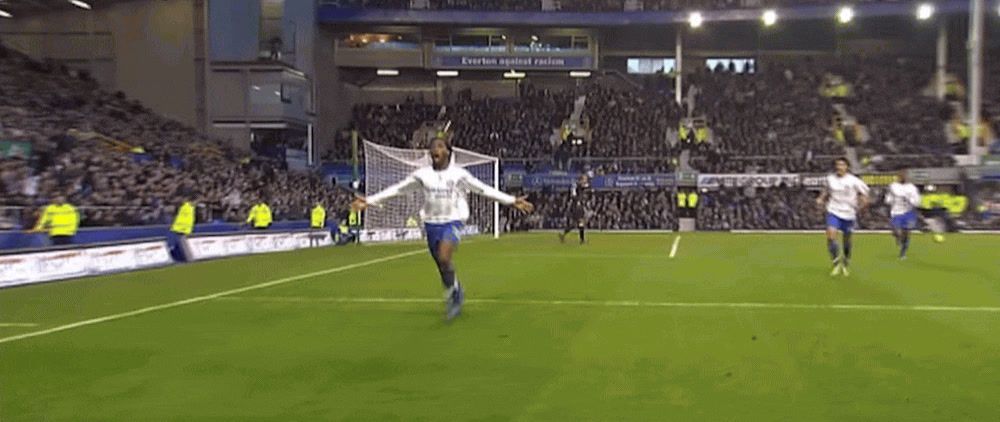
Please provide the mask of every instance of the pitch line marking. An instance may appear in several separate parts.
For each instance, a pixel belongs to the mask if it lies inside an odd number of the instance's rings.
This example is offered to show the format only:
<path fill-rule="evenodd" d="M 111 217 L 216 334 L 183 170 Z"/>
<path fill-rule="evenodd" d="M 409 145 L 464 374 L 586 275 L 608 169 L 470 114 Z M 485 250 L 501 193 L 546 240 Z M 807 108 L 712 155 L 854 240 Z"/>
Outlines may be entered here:
<path fill-rule="evenodd" d="M 40 324 L 32 323 L 27 323 L 5 322 L 0 322 L 0 328 L 9 327 L 15 327 L 19 328 L 24 327 L 34 327 L 39 325 Z"/>
<path fill-rule="evenodd" d="M 679 245 L 681 238 L 679 234 L 674 240 L 670 251 L 669 258 L 672 258 L 671 259 L 675 257 L 678 250 Z"/>
<path fill-rule="evenodd" d="M 227 296 L 261 289 L 319 276 L 337 273 L 423 253 L 425 249 L 421 248 L 416 250 L 361 262 L 278 279 L 215 293 L 138 309 L 131 311 L 104 316 L 75 322 L 43 330 L 35 331 L 7 337 L 0 338 L 0 344 L 8 343 L 29 338 L 50 334 L 77 328 L 149 313 L 186 305 L 203 302 Z"/>
<path fill-rule="evenodd" d="M 812 304 L 749 302 L 661 302 L 614 300 L 610 301 L 582 300 L 539 300 L 495 299 L 484 298 L 482 299 L 467 299 L 465 303 L 476 304 L 523 305 L 536 306 L 584 306 L 609 307 L 689 308 L 771 309 L 810 310 L 886 311 L 953 312 L 1000 313 L 1000 306 L 958 306 L 936 305 L 890 305 L 868 304 Z M 440 298 L 349 297 L 264 296 L 229 296 L 217 298 L 223 301 L 233 301 L 271 303 L 310 303 L 385 304 L 442 303 Z"/>

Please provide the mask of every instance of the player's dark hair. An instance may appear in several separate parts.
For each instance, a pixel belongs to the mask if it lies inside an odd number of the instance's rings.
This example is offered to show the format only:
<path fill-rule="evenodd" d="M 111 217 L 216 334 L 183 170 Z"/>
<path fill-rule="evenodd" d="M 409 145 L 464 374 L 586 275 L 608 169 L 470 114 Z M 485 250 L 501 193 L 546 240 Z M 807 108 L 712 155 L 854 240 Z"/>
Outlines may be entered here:
<path fill-rule="evenodd" d="M 446 137 L 442 136 L 437 136 L 431 140 L 431 144 L 435 143 L 434 142 L 439 140 L 443 142 L 450 153 L 453 152 L 453 146 L 449 140 Z"/>
<path fill-rule="evenodd" d="M 836 158 L 834 162 L 836 163 L 839 162 L 843 162 L 848 165 L 850 165 L 850 163 L 847 157 L 845 157 L 841 156 L 841 157 Z"/>
<path fill-rule="evenodd" d="M 445 146 L 448 151 L 448 164 L 453 160 L 453 147 L 450 142 L 446 137 L 442 136 L 437 136 L 432 139 L 428 147 L 428 150 L 435 142 L 439 141 L 443 142 Z"/>

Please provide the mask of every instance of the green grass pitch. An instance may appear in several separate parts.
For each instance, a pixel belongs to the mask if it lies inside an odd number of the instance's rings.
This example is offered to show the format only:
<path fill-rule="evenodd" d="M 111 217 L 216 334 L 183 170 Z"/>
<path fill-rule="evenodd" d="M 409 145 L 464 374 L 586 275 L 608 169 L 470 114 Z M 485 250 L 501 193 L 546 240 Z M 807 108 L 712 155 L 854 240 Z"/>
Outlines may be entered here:
<path fill-rule="evenodd" d="M 445 324 L 438 275 L 422 244 L 345 247 L 243 257 L 126 274 L 0 290 L 0 421 L 88 421 L 551 420 L 826 420 L 830 421 L 1000 420 L 1000 236 L 952 235 L 941 245 L 924 235 L 915 236 L 909 261 L 898 262 L 890 235 L 856 235 L 852 276 L 831 278 L 823 235 L 683 234 L 675 259 L 667 258 L 676 234 L 594 234 L 589 245 L 560 244 L 553 233 L 466 240 L 455 259 L 469 300 L 460 319 Z"/>

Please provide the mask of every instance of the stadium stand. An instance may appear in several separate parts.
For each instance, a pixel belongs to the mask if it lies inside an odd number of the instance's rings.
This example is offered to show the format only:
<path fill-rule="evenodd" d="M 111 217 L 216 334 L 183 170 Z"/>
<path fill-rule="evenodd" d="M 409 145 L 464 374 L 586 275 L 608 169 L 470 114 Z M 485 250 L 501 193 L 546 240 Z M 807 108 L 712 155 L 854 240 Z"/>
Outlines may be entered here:
<path fill-rule="evenodd" d="M 423 104 L 413 99 L 399 104 L 355 104 L 350 125 L 362 138 L 397 147 L 416 147 L 414 132 L 429 121 L 450 121 L 456 146 L 501 157 L 507 163 L 525 162 L 525 171 L 556 169 L 604 174 L 666 173 L 681 169 L 711 173 L 821 173 L 829 170 L 830 159 L 853 149 L 867 171 L 953 165 L 945 127 L 950 116 L 949 105 L 923 94 L 930 81 L 933 69 L 928 62 L 895 58 L 845 57 L 837 60 L 806 58 L 761 61 L 753 73 L 737 73 L 728 68 L 705 69 L 688 77 L 684 107 L 675 104 L 668 79 L 647 77 L 632 86 L 614 78 L 597 76 L 566 90 L 524 83 L 517 98 L 474 97 L 468 92 L 460 93 L 453 105 Z M 281 162 L 243 157 L 217 141 L 154 113 L 119 93 L 104 92 L 86 75 L 38 62 L 4 49 L 0 61 L 0 113 L 3 139 L 30 141 L 35 155 L 31 161 L 8 159 L 0 161 L 1 205 L 37 207 L 59 191 L 68 191 L 85 213 L 84 225 L 128 225 L 166 222 L 182 195 L 193 194 L 206 206 L 202 214 L 218 220 L 238 221 L 255 198 L 266 197 L 279 219 L 303 218 L 316 197 L 345 209 L 350 194 L 321 182 L 318 177 L 285 171 Z M 754 195 L 725 191 L 708 194 L 699 213 L 699 226 L 706 229 L 817 228 L 823 224 L 807 210 L 796 211 L 790 204 L 808 199 L 808 191 L 770 189 Z M 630 214 L 631 205 L 659 201 L 660 193 L 602 192 L 592 197 L 596 228 L 647 229 L 676 227 L 671 210 L 640 216 Z M 509 228 L 550 228 L 561 225 L 560 193 L 540 195 L 539 217 L 509 217 Z M 587 97 L 582 119 L 589 128 L 589 142 L 579 145 L 557 139 L 560 126 L 579 96 Z M 675 131 L 685 116 L 702 117 L 713 135 L 706 142 L 680 142 Z M 829 125 L 838 112 L 857 120 L 867 136 L 837 140 Z M 854 87 L 848 98 L 830 98 L 821 94 L 823 83 L 832 74 Z M 350 159 L 350 144 L 343 134 L 326 157 L 334 161 Z M 996 123 L 998 107 L 989 97 L 983 112 Z M 602 220 L 605 212 L 621 212 L 616 221 Z M 997 77 L 987 77 L 987 84 L 996 92 Z"/>
<path fill-rule="evenodd" d="M 588 193 L 585 197 L 585 207 L 587 211 L 589 228 L 601 230 L 673 230 L 677 228 L 676 211 L 671 193 L 664 190 L 644 190 L 642 191 L 596 191 Z M 560 229 L 566 226 L 570 196 L 569 192 L 534 192 L 529 195 L 529 200 L 535 204 L 537 210 L 531 215 L 520 214 L 510 210 L 505 211 L 506 229 L 511 230 Z"/>
<path fill-rule="evenodd" d="M 322 198 L 345 209 L 350 194 L 321 183 L 318 177 L 284 171 L 279 164 L 265 161 L 248 161 L 220 143 L 176 122 L 158 115 L 121 94 L 103 91 L 86 75 L 60 67 L 34 61 L 18 53 L 0 47 L 0 139 L 30 142 L 33 154 L 31 161 L 17 158 L 0 159 L 0 191 L 4 192 L 0 206 L 23 206 L 32 211 L 58 193 L 68 194 L 71 201 L 81 207 L 84 225 L 129 225 L 167 222 L 184 195 L 194 195 L 204 207 L 202 220 L 238 221 L 245 217 L 250 201 L 262 197 L 270 203 L 277 219 L 303 219 L 315 199 Z"/>

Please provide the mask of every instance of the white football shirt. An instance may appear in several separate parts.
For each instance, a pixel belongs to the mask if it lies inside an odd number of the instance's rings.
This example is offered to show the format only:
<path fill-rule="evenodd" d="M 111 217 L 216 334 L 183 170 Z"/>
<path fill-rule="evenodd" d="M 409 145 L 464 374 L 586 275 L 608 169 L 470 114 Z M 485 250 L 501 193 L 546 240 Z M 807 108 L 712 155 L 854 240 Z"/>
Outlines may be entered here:
<path fill-rule="evenodd" d="M 890 215 L 897 216 L 905 214 L 911 211 L 920 205 L 921 201 L 921 197 L 918 189 L 913 183 L 905 183 L 893 182 L 889 187 L 885 199 L 885 203 L 891 206 Z"/>
<path fill-rule="evenodd" d="M 376 205 L 385 200 L 407 192 L 422 188 L 424 195 L 424 204 L 420 212 L 421 220 L 427 223 L 437 224 L 467 220 L 470 212 L 466 197 L 470 191 L 484 196 L 506 205 L 513 204 L 517 199 L 480 181 L 465 169 L 456 165 L 451 165 L 445 169 L 438 172 L 431 167 L 420 168 L 404 179 L 380 192 L 365 198 L 368 205 Z"/>
<path fill-rule="evenodd" d="M 835 174 L 831 174 L 827 176 L 826 187 L 829 193 L 829 197 L 826 209 L 830 213 L 840 218 L 847 220 L 855 220 L 857 216 L 857 212 L 859 205 L 859 196 L 867 196 L 869 192 L 869 188 L 862 180 L 851 174 L 847 174 L 842 177 Z"/>

